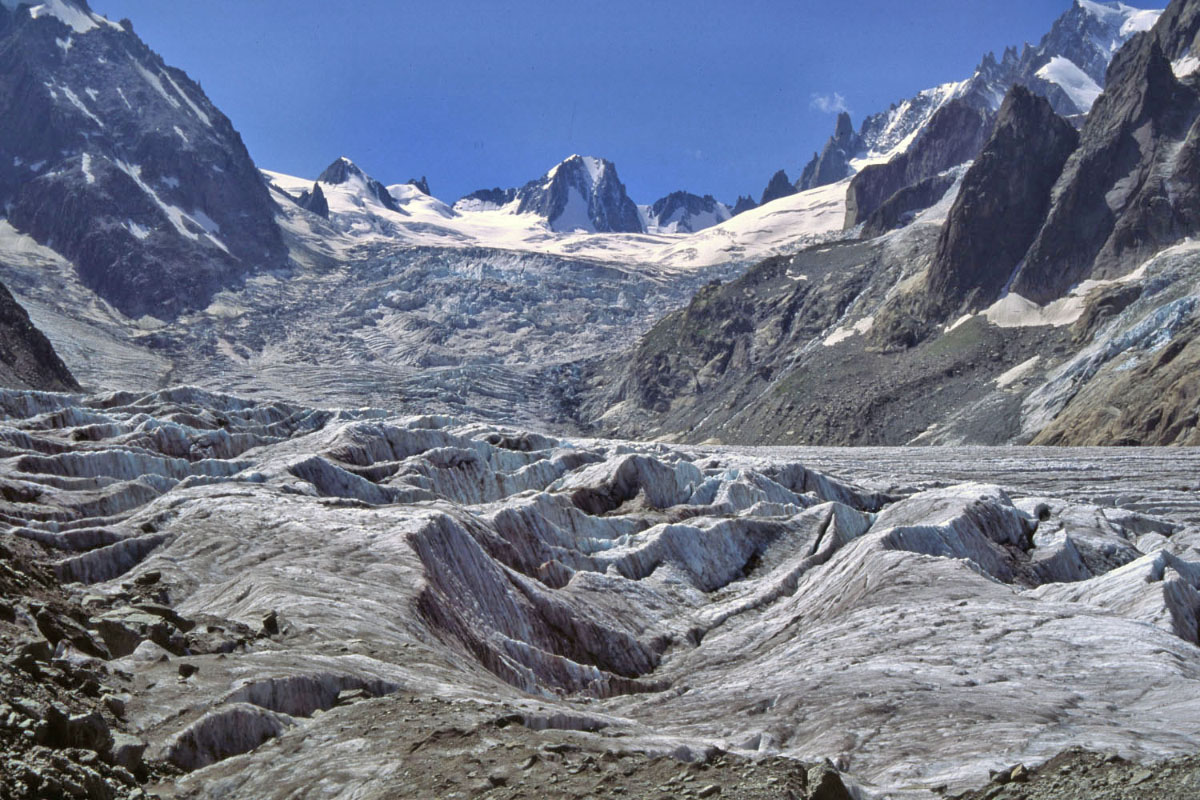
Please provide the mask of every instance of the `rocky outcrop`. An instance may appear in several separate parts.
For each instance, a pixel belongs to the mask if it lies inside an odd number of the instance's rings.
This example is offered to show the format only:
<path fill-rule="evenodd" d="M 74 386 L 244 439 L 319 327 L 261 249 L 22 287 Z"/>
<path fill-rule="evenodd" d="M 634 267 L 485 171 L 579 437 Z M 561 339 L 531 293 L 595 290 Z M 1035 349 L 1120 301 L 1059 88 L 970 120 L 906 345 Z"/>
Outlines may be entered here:
<path fill-rule="evenodd" d="M 732 215 L 735 216 L 749 210 L 755 209 L 758 205 L 750 195 L 741 196 L 740 194 L 731 212 Z"/>
<path fill-rule="evenodd" d="M 406 183 L 420 190 L 424 194 L 428 196 L 432 196 L 426 176 L 421 176 L 419 179 L 415 178 L 409 179 Z"/>
<path fill-rule="evenodd" d="M 797 190 L 802 191 L 834 183 L 843 179 L 850 174 L 849 160 L 862 148 L 862 141 L 854 129 L 850 116 L 847 112 L 841 112 L 838 116 L 834 134 L 827 142 L 820 154 L 814 154 L 813 158 L 805 167 L 796 185 Z"/>
<path fill-rule="evenodd" d="M 962 100 L 953 100 L 941 107 L 930 119 L 910 148 L 886 163 L 867 166 L 852 179 L 847 195 L 846 228 L 852 228 L 866 220 L 897 193 L 906 188 L 937 177 L 952 168 L 975 158 L 987 140 L 992 128 L 992 115 L 987 109 L 979 109 Z M 928 206 L 941 197 L 927 187 L 918 194 L 911 193 L 901 203 L 907 211 L 915 210 L 916 197 L 929 197 Z M 943 179 L 938 185 L 947 185 Z"/>
<path fill-rule="evenodd" d="M 932 206 L 945 196 L 956 184 L 956 175 L 949 171 L 925 179 L 905 187 L 894 193 L 866 217 L 862 224 L 861 235 L 866 238 L 875 237 L 904 226 L 913 221 L 918 213 Z"/>
<path fill-rule="evenodd" d="M 1050 189 L 1079 140 L 1074 127 L 1056 115 L 1048 102 L 1017 85 L 1007 95 L 996 120 L 995 129 L 972 167 L 967 172 L 938 242 L 937 253 L 928 275 L 927 288 L 932 308 L 952 318 L 962 309 L 973 310 L 986 306 L 998 297 L 1038 231 L 1050 202 Z"/>
<path fill-rule="evenodd" d="M 796 194 L 798 190 L 792 184 L 785 171 L 781 169 L 772 176 L 763 192 L 757 205 L 764 205 L 774 200 Z"/>
<path fill-rule="evenodd" d="M 79 391 L 79 385 L 43 333 L 34 326 L 24 308 L 18 304 L 6 287 L 0 284 L 0 386 L 10 388 L 22 388 L 49 391 Z"/>
<path fill-rule="evenodd" d="M 1138 36 L 1118 52 L 1108 71 L 1108 87 L 1096 102 L 1081 133 L 1080 145 L 1054 187 L 1054 202 L 1012 285 L 1013 291 L 1040 304 L 1052 300 L 1085 277 L 1117 277 L 1158 250 L 1200 229 L 1200 189 L 1193 169 L 1200 138 L 1195 126 L 1200 106 L 1200 93 L 1174 76 L 1171 61 L 1183 54 L 1164 52 L 1163 39 L 1190 43 L 1196 31 L 1179 29 L 1178 23 L 1185 19 L 1196 25 L 1191 2 L 1177 2 L 1152 31 Z"/>
<path fill-rule="evenodd" d="M 328 220 L 330 212 L 328 202 L 319 182 L 314 184 L 312 190 L 303 192 L 297 200 L 297 203 L 303 208 Z"/>
<path fill-rule="evenodd" d="M 130 317 L 153 314 L 163 319 L 206 305 L 214 293 L 259 270 L 283 268 L 287 255 L 274 219 L 276 206 L 233 126 L 186 74 L 168 66 L 131 31 L 91 12 L 83 0 L 59 0 L 46 6 L 14 6 L 0 30 L 0 202 L 13 226 L 73 261 L 83 282 Z"/>

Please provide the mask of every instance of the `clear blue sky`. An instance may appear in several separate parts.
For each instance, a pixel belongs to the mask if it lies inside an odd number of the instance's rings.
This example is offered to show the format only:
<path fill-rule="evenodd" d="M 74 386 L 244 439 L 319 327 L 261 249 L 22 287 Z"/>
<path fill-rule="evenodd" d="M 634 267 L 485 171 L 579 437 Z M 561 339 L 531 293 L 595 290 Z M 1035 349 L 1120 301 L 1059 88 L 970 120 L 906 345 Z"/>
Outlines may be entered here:
<path fill-rule="evenodd" d="M 835 115 L 813 99 L 840 94 L 858 126 L 863 117 L 932 85 L 968 77 L 984 52 L 1039 39 L 1072 0 L 696 0 L 692 2 L 557 0 L 205 0 L 185 3 L 160 0 L 92 0 L 93 9 L 114 19 L 130 17 L 138 34 L 170 64 L 185 69 L 232 120 L 259 166 L 311 178 L 342 154 L 387 184 L 426 174 L 434 194 L 449 201 L 477 188 L 521 185 L 573 152 L 610 158 L 635 201 L 645 204 L 680 188 L 731 202 L 739 193 L 759 195 L 771 173 L 782 166 L 792 177 L 832 131 Z"/>

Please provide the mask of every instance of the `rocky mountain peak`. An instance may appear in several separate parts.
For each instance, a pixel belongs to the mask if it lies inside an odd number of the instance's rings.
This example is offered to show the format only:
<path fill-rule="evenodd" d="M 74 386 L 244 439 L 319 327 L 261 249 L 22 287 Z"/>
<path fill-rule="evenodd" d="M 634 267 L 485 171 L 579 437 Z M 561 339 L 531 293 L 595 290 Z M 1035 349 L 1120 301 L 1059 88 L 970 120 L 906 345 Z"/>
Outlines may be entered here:
<path fill-rule="evenodd" d="M 628 196 L 613 163 L 605 159 L 575 154 L 569 157 L 550 170 L 541 178 L 530 182 L 516 192 L 519 213 L 534 213 L 545 217 L 552 230 L 563 232 L 582 230 L 588 232 L 643 232 L 643 226 L 635 204 Z"/>
<path fill-rule="evenodd" d="M 789 196 L 797 193 L 797 190 L 788 177 L 785 170 L 781 169 L 772 176 L 762 194 L 759 205 L 763 205 L 774 200 Z"/>
<path fill-rule="evenodd" d="M 276 206 L 234 127 L 186 74 L 167 65 L 131 31 L 96 14 L 81 0 L 59 0 L 33 5 L 6 1 L 0 23 L 0 203 L 13 227 L 72 260 L 83 282 L 127 315 L 171 318 L 186 310 L 204 307 L 215 293 L 259 269 L 279 269 L 287 264 L 287 252 L 275 222 Z"/>
<path fill-rule="evenodd" d="M 656 201 L 649 208 L 647 215 L 647 228 L 648 232 L 671 233 L 693 233 L 731 218 L 732 214 L 727 206 L 709 195 L 700 196 L 684 191 L 676 191 Z"/>
<path fill-rule="evenodd" d="M 755 209 L 758 205 L 750 195 L 739 195 L 731 212 L 735 216 L 749 210 Z"/>
<path fill-rule="evenodd" d="M 801 191 L 838 182 L 850 174 L 850 160 L 861 149 L 862 141 L 854 129 L 849 113 L 843 111 L 838 115 L 834 134 L 827 142 L 822 152 L 814 157 L 805 167 L 796 186 Z"/>
<path fill-rule="evenodd" d="M 391 211 L 402 213 L 394 199 L 382 183 L 366 174 L 363 170 L 349 159 L 343 156 L 331 163 L 317 178 L 317 184 L 323 183 L 332 186 L 347 186 L 354 192 L 362 194 L 376 201 Z"/>
<path fill-rule="evenodd" d="M 410 178 L 406 183 L 420 190 L 424 194 L 428 196 L 432 196 L 426 176 L 421 176 L 419 179 L 415 178 Z"/>
<path fill-rule="evenodd" d="M 964 308 L 974 310 L 988 305 L 998 297 L 1038 231 L 1050 202 L 1050 189 L 1078 141 L 1078 134 L 1068 122 L 1055 114 L 1048 100 L 1017 84 L 1005 95 L 990 138 L 968 172 L 943 229 L 928 280 L 929 294 L 936 309 L 952 316 Z"/>
<path fill-rule="evenodd" d="M 1054 190 L 1055 203 L 1012 284 L 1015 292 L 1038 303 L 1053 300 L 1081 279 L 1119 276 L 1156 251 L 1200 230 L 1200 184 L 1195 171 L 1200 161 L 1200 139 L 1193 127 L 1200 116 L 1200 94 L 1188 78 L 1176 79 L 1170 62 L 1188 53 L 1200 24 L 1199 2 L 1174 2 L 1153 30 L 1135 36 L 1121 49 L 1108 68 L 1108 86 L 1097 101 L 1082 130 L 1080 148 L 1068 163 Z"/>

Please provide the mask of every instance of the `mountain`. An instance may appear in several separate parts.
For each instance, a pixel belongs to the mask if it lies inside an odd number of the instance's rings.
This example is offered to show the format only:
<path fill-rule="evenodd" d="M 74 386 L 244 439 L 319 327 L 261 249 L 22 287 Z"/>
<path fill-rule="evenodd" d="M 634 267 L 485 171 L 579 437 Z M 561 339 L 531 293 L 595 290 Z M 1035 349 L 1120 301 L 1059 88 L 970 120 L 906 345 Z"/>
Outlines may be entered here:
<path fill-rule="evenodd" d="M 0 387 L 52 391 L 80 391 L 80 386 L 44 335 L 33 325 L 26 310 L 19 305 L 5 286 L 0 283 Z"/>
<path fill-rule="evenodd" d="M 400 208 L 385 186 L 365 173 L 346 157 L 339 157 L 317 177 L 317 183 L 340 187 L 345 194 L 355 195 L 379 204 L 384 208 L 395 213 L 402 213 Z"/>
<path fill-rule="evenodd" d="M 1017 84 L 1010 90 L 999 111 L 992 133 L 972 167 L 967 171 L 941 235 L 926 285 L 932 314 L 956 318 L 962 310 L 981 310 L 997 300 L 1039 229 L 1051 201 L 1051 189 L 1066 160 L 1078 145 L 1079 135 L 1067 121 L 1056 115 L 1048 101 Z"/>
<path fill-rule="evenodd" d="M 757 208 L 758 205 L 752 197 L 748 195 L 743 196 L 739 195 L 731 212 L 731 214 L 735 216 L 744 212 Z"/>
<path fill-rule="evenodd" d="M 12 225 L 73 261 L 84 283 L 127 315 L 167 318 L 207 305 L 214 293 L 258 272 L 285 267 L 287 254 L 274 219 L 276 207 L 232 124 L 185 73 L 168 66 L 135 35 L 130 25 L 112 22 L 92 12 L 83 0 L 60 0 L 33 6 L 6 0 L 0 6 L 0 203 Z"/>
<path fill-rule="evenodd" d="M 572 155 L 551 169 L 543 177 L 531 181 L 517 189 L 478 190 L 460 199 L 453 207 L 459 211 L 481 211 L 505 208 L 516 214 L 535 214 L 545 219 L 550 229 L 556 232 L 620 232 L 637 233 L 646 232 L 636 204 L 629 198 L 612 161 L 588 156 Z"/>
<path fill-rule="evenodd" d="M 802 191 L 837 182 L 849 174 L 850 161 L 861 148 L 862 142 L 854 130 L 850 115 L 846 112 L 841 112 L 838 116 L 834 135 L 828 141 L 820 154 L 815 154 L 810 162 L 806 165 L 795 188 Z"/>
<path fill-rule="evenodd" d="M 793 185 L 784 170 L 779 170 L 771 177 L 760 198 L 758 205 L 761 206 L 778 199 L 796 194 L 798 190 Z"/>
<path fill-rule="evenodd" d="M 715 200 L 711 195 L 699 196 L 683 191 L 677 191 L 657 200 L 650 206 L 642 208 L 644 230 L 650 233 L 693 233 L 723 222 L 731 218 L 733 214 L 725 204 Z"/>
<path fill-rule="evenodd" d="M 810 188 L 837 182 L 857 172 L 863 164 L 883 162 L 905 152 L 922 134 L 941 109 L 953 102 L 989 115 L 997 112 L 1006 93 L 1013 85 L 1022 85 L 1047 98 L 1058 115 L 1070 116 L 1086 114 L 1104 86 L 1106 69 L 1115 52 L 1135 34 L 1151 28 L 1161 11 L 1138 9 L 1119 2 L 1096 2 L 1092 0 L 1075 0 L 1037 45 L 1006 49 L 999 59 L 992 52 L 984 56 L 970 79 L 929 89 L 882 112 L 866 117 L 856 135 L 845 111 L 838 116 L 834 133 L 820 155 L 815 154 L 803 173 L 798 188 Z M 974 137 L 981 146 L 982 140 L 970 131 L 965 137 Z M 918 181 L 933 175 L 923 174 Z"/>
<path fill-rule="evenodd" d="M 1189 444 L 1200 442 L 1200 388 L 1192 370 L 1200 340 L 1200 169 L 1200 61 L 1194 46 L 1200 34 L 1200 2 L 1177 0 L 1161 16 L 1118 9 L 1126 20 L 1158 19 L 1151 30 L 1130 35 L 1109 64 L 1104 88 L 1084 119 L 1057 114 L 1052 98 L 1018 85 L 1009 89 L 995 114 L 962 96 L 942 103 L 904 151 L 886 163 L 866 167 L 851 181 L 847 207 L 870 211 L 861 228 L 872 235 L 765 260 L 731 283 L 706 287 L 686 308 L 662 319 L 630 352 L 594 365 L 585 380 L 580 418 L 606 431 L 693 442 L 888 444 L 918 443 Z M 1065 19 L 1095 12 L 1094 4 L 1077 4 Z M 979 153 L 952 167 L 974 147 Z"/>
<path fill-rule="evenodd" d="M 636 206 L 626 193 L 624 185 L 620 181 L 614 164 L 608 160 L 585 156 L 572 155 L 549 171 L 541 178 L 528 183 L 516 191 L 517 213 L 534 213 L 546 219 L 551 229 L 560 232 L 580 231 L 591 232 L 644 232 Z"/>

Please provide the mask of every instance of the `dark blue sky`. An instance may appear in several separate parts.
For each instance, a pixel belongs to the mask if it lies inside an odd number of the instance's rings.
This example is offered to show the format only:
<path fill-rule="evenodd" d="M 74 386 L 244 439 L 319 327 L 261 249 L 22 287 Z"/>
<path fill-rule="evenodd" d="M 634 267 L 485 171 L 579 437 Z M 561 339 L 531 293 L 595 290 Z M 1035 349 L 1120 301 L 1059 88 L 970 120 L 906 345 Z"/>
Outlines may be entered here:
<path fill-rule="evenodd" d="M 334 158 L 345 154 L 386 184 L 426 174 L 434 194 L 449 201 L 477 188 L 521 185 L 573 152 L 610 158 L 635 201 L 645 203 L 680 188 L 732 202 L 738 193 L 759 194 L 773 171 L 783 166 L 792 177 L 832 131 L 835 114 L 816 98 L 842 97 L 857 126 L 863 117 L 932 85 L 968 77 L 984 52 L 1039 39 L 1072 0 L 738 0 L 679 2 L 612 0 L 443 0 L 432 2 L 377 0 L 210 0 L 182 3 L 159 0 L 92 0 L 92 8 L 114 19 L 131 18 L 138 33 L 171 64 L 185 69 L 232 120 L 259 166 L 312 178 Z"/>

